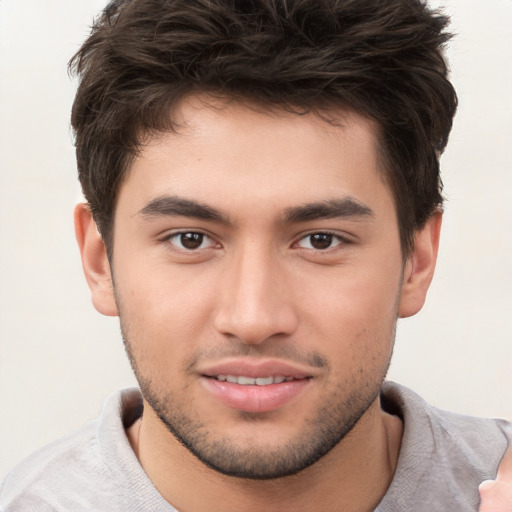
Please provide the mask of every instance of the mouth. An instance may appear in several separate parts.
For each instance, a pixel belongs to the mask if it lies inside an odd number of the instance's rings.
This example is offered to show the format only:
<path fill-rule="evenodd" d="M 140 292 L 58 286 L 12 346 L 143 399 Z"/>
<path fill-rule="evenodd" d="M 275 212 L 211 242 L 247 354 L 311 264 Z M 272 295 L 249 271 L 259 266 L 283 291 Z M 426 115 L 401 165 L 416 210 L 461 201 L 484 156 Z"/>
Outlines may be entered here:
<path fill-rule="evenodd" d="M 225 382 L 242 385 L 243 386 L 268 386 L 274 384 L 280 384 L 286 382 L 290 382 L 294 380 L 301 380 L 294 377 L 281 376 L 255 377 L 245 376 L 225 375 L 219 374 L 221 375 L 209 376 L 205 376 L 221 382 Z"/>
<path fill-rule="evenodd" d="M 202 384 L 207 393 L 219 403 L 233 410 L 257 413 L 276 411 L 285 407 L 299 398 L 310 386 L 315 377 L 309 373 L 308 369 L 279 361 L 254 362 L 246 361 L 228 361 L 208 368 L 199 373 Z"/>

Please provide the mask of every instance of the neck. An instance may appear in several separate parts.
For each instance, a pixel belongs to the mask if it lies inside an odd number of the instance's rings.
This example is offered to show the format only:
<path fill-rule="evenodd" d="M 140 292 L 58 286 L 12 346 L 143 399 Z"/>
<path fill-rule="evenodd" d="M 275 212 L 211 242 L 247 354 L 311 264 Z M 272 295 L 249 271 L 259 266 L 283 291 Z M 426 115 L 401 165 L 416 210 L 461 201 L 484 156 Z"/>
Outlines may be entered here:
<path fill-rule="evenodd" d="M 144 469 L 161 495 L 180 512 L 193 512 L 205 510 L 227 512 L 243 510 L 249 512 L 268 509 L 284 511 L 309 510 L 360 512 L 374 510 L 390 485 L 397 463 L 402 433 L 402 423 L 397 417 L 389 415 L 381 410 L 379 400 L 376 400 L 348 435 L 326 455 L 316 463 L 295 475 L 274 480 L 253 480 L 228 477 L 207 467 L 178 442 L 155 415 L 149 406 L 145 404 L 143 421 L 136 422 L 129 430 L 128 435 L 135 452 Z"/>

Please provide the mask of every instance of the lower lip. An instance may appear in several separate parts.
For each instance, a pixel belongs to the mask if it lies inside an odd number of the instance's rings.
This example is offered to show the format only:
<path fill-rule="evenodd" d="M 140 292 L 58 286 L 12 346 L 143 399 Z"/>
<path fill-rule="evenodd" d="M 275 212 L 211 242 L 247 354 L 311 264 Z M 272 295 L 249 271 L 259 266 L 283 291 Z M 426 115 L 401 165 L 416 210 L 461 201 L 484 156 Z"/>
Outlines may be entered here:
<path fill-rule="evenodd" d="M 229 407 L 241 411 L 257 413 L 269 412 L 278 409 L 294 399 L 299 394 L 309 385 L 310 379 L 302 379 L 285 382 L 278 384 L 272 384 L 264 386 L 250 385 L 242 385 L 223 381 L 219 381 L 213 378 L 203 377 L 201 380 L 206 389 L 216 398 Z"/>

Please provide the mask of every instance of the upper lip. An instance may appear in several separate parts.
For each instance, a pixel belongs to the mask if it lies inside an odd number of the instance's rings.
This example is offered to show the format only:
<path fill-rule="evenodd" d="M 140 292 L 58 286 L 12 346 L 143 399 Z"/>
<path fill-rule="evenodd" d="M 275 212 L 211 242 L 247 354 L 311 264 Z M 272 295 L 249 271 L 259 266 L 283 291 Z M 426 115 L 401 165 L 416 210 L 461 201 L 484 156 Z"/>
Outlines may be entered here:
<path fill-rule="evenodd" d="M 197 372 L 204 376 L 213 377 L 220 375 L 243 376 L 255 378 L 284 376 L 285 377 L 292 377 L 295 379 L 301 379 L 315 376 L 311 368 L 297 363 L 272 359 L 263 360 L 259 359 L 252 360 L 246 358 L 242 359 L 231 359 L 209 364 L 200 365 Z"/>

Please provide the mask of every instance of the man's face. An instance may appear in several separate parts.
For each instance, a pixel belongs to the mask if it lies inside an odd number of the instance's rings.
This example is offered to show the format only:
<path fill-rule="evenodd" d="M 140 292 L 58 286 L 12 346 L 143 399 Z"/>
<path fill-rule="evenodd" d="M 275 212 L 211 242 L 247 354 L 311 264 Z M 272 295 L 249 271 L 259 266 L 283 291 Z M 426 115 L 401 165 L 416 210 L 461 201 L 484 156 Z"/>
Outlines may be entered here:
<path fill-rule="evenodd" d="M 113 274 L 116 298 L 126 345 L 145 398 L 171 432 L 205 463 L 226 474 L 254 478 L 272 478 L 294 473 L 313 463 L 339 442 L 361 417 L 378 407 L 378 394 L 390 360 L 403 277 L 403 262 L 393 198 L 379 168 L 374 124 L 354 114 L 345 113 L 337 127 L 313 115 L 265 114 L 231 103 L 210 108 L 194 97 L 182 105 L 180 132 L 153 138 L 137 158 L 120 188 L 114 226 Z"/>

